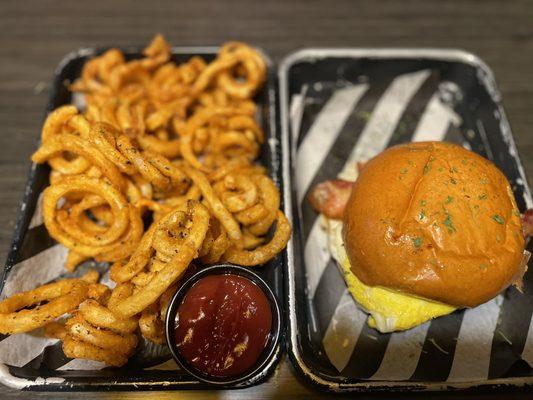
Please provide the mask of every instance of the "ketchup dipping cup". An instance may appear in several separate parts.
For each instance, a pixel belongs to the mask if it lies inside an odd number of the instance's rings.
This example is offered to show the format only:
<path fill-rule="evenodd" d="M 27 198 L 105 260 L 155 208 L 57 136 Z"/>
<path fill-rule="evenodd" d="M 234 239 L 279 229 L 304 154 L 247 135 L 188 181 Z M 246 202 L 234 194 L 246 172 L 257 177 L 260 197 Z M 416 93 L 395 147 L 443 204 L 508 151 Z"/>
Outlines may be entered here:
<path fill-rule="evenodd" d="M 183 369 L 199 380 L 216 385 L 233 385 L 252 378 L 265 368 L 276 351 L 281 331 L 281 315 L 277 299 L 269 287 L 259 275 L 246 268 L 230 265 L 217 265 L 200 270 L 186 281 L 178 290 L 170 302 L 166 317 L 166 340 L 174 358 Z"/>

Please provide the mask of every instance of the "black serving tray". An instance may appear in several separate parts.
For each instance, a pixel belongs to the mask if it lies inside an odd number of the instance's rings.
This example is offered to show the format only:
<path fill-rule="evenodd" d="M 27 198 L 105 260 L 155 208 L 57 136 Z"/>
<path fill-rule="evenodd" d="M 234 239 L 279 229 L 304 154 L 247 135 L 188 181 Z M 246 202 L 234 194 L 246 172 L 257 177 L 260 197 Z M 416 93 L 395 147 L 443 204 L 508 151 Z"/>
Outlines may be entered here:
<path fill-rule="evenodd" d="M 211 389 L 220 388 L 196 380 L 181 370 L 161 370 L 147 369 L 172 358 L 166 346 L 157 346 L 144 342 L 139 350 L 124 367 L 95 370 L 74 370 L 64 371 L 55 369 L 70 361 L 62 353 L 59 343 L 49 346 L 37 357 L 22 367 L 0 366 L 0 382 L 9 386 L 25 390 L 54 391 L 111 390 Z M 32 220 L 40 194 L 48 184 L 50 170 L 48 166 L 32 164 L 20 210 L 13 241 L 0 282 L 0 292 L 18 264 L 38 255 L 57 244 L 47 233 L 42 222 L 36 225 Z M 258 118 L 266 137 L 259 162 L 268 168 L 270 175 L 279 187 L 284 200 L 285 188 L 282 176 L 284 165 L 281 156 L 281 135 L 277 125 L 276 76 L 267 57 L 269 67 L 268 78 L 264 88 L 256 97 L 259 110 Z M 67 86 L 79 76 L 84 63 L 89 59 L 105 51 L 107 49 L 83 48 L 68 55 L 61 61 L 55 72 L 51 96 L 47 108 L 47 113 L 60 106 L 75 101 Z M 268 284 L 280 303 L 284 304 L 284 273 L 287 263 L 287 255 L 285 251 L 267 264 L 255 270 Z M 238 388 L 252 386 L 264 381 L 272 374 L 281 357 L 283 345 L 283 334 L 280 343 L 264 369 L 246 381 L 226 388 Z M 172 52 L 174 62 L 182 62 L 197 54 L 210 62 L 219 50 L 215 47 L 173 47 Z M 141 48 L 122 49 L 127 59 L 141 58 Z M 93 266 L 105 272 L 108 265 L 89 262 Z M 53 279 L 68 277 L 66 271 Z M 81 265 L 77 274 L 84 270 L 86 266 Z M 40 265 L 35 268 L 46 268 L 48 265 Z M 0 340 L 5 340 L 6 336 L 0 336 Z M 39 134 L 35 132 L 36 140 Z"/>
<path fill-rule="evenodd" d="M 474 55 L 458 50 L 412 49 L 304 49 L 288 56 L 279 67 L 280 107 L 283 141 L 282 152 L 285 168 L 283 178 L 290 190 L 285 191 L 285 211 L 294 221 L 294 234 L 289 247 L 287 277 L 288 353 L 297 371 L 306 381 L 321 390 L 336 392 L 373 392 L 447 390 L 482 390 L 526 388 L 533 384 L 533 369 L 522 359 L 524 346 L 532 335 L 530 322 L 533 311 L 533 271 L 529 270 L 524 279 L 524 295 L 510 287 L 496 302 L 486 305 L 488 318 L 471 319 L 475 314 L 461 310 L 434 320 L 406 335 L 419 336 L 411 352 L 400 352 L 398 344 L 399 333 L 381 334 L 365 325 L 366 315 L 355 307 L 334 260 L 330 258 L 325 241 L 310 242 L 318 216 L 304 198 L 315 183 L 336 177 L 348 160 L 357 161 L 353 155 L 373 155 L 391 145 L 417 140 L 444 140 L 458 143 L 492 160 L 510 180 L 519 208 L 522 212 L 533 205 L 531 194 L 501 102 L 501 97 L 490 69 Z M 346 332 L 354 332 L 352 337 L 341 332 L 332 346 L 344 346 L 344 353 L 330 358 L 326 337 L 338 329 L 341 305 L 353 308 L 349 315 L 360 313 L 358 318 L 348 323 Z M 473 325 L 487 323 L 490 337 L 482 339 L 471 335 Z M 394 360 L 394 353 L 404 356 Z M 471 361 L 479 355 L 481 361 Z"/>

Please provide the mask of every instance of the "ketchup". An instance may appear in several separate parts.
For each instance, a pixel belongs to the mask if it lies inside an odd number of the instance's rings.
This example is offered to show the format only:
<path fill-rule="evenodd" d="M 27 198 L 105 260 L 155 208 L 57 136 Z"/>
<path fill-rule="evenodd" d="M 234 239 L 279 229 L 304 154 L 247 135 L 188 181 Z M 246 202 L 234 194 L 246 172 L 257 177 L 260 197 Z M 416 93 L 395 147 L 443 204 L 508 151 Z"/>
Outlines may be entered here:
<path fill-rule="evenodd" d="M 230 377 L 239 375 L 253 367 L 267 344 L 272 324 L 272 314 L 269 302 L 262 290 L 249 279 L 233 274 L 204 276 L 190 288 L 178 309 L 176 318 L 175 337 L 178 351 L 196 369 L 206 374 L 216 377 Z"/>

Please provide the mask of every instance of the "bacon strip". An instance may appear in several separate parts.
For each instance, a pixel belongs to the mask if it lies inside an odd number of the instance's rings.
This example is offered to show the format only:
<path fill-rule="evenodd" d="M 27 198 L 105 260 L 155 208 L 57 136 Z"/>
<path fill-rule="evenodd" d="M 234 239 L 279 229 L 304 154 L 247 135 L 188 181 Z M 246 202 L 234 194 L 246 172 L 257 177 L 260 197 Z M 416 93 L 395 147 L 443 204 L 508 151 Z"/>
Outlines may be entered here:
<path fill-rule="evenodd" d="M 316 185 L 308 197 L 308 200 L 312 206 L 316 211 L 325 215 L 326 217 L 334 219 L 342 219 L 346 205 L 350 196 L 354 182 L 338 179 L 332 179 Z"/>
<path fill-rule="evenodd" d="M 524 236 L 526 239 L 529 235 L 529 237 L 533 237 L 533 209 L 530 209 L 526 210 L 522 217 L 522 223 Z"/>

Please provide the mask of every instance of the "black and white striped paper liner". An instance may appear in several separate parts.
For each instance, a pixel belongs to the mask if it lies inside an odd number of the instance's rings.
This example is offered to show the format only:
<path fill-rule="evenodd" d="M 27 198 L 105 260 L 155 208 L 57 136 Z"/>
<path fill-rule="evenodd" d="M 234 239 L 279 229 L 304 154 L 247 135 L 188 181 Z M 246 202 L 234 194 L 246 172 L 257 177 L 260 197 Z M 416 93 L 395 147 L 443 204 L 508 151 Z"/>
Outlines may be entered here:
<path fill-rule="evenodd" d="M 457 311 L 404 332 L 381 334 L 366 325 L 367 315 L 359 309 L 348 291 L 336 264 L 329 253 L 326 234 L 320 226 L 317 215 L 305 199 L 315 184 L 347 172 L 359 161 L 365 161 L 392 145 L 410 141 L 443 140 L 455 142 L 469 149 L 472 138 L 463 137 L 460 129 L 461 119 L 445 99 L 460 88 L 451 82 L 440 81 L 438 76 L 428 69 L 414 72 L 340 88 L 306 88 L 306 92 L 291 99 L 291 125 L 295 142 L 295 183 L 301 221 L 304 265 L 310 304 L 310 320 L 315 331 L 311 336 L 321 343 L 314 343 L 319 348 L 323 348 L 329 360 L 342 376 L 359 379 L 398 381 L 440 381 L 457 382 L 480 381 L 514 375 L 509 369 L 519 363 L 528 363 L 530 374 L 533 363 L 533 286 L 532 282 L 526 282 L 526 295 L 521 295 L 511 287 L 504 296 L 500 296 L 477 308 Z M 478 135 L 483 140 L 483 131 Z"/>

